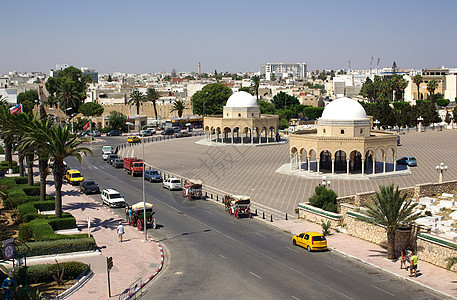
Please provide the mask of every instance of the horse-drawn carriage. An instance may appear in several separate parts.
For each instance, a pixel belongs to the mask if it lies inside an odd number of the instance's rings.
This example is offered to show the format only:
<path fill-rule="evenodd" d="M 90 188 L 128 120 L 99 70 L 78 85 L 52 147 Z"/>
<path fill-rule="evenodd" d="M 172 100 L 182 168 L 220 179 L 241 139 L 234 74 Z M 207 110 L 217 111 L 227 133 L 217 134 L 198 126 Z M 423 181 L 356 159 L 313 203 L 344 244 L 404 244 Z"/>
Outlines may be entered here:
<path fill-rule="evenodd" d="M 195 199 L 202 199 L 203 195 L 202 188 L 202 182 L 201 180 L 190 179 L 186 181 L 185 181 L 182 192 L 182 197 L 186 197 L 190 200 Z"/>
<path fill-rule="evenodd" d="M 143 230 L 144 226 L 144 207 L 143 202 L 139 202 L 129 207 L 126 207 L 126 218 L 131 226 L 136 226 L 138 230 Z M 147 224 L 152 224 L 152 228 L 155 229 L 156 227 L 156 221 L 154 216 L 155 212 L 153 210 L 153 204 L 146 202 L 146 220 Z"/>
<path fill-rule="evenodd" d="M 237 219 L 241 216 L 246 216 L 251 219 L 250 204 L 251 200 L 249 196 L 237 195 L 226 195 L 224 198 L 225 209 L 232 215 L 233 214 Z"/>

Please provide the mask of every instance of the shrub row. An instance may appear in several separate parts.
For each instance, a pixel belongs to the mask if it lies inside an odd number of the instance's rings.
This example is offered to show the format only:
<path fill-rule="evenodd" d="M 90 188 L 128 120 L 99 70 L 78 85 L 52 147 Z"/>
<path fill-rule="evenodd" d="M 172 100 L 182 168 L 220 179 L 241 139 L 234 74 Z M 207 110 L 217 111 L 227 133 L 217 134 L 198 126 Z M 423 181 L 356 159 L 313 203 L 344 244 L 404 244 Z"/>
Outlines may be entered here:
<path fill-rule="evenodd" d="M 29 243 L 27 245 L 29 249 L 27 253 L 28 256 L 34 256 L 49 255 L 61 253 L 65 253 L 85 251 L 96 250 L 96 243 L 94 237 L 84 237 L 86 238 L 72 239 L 65 239 L 50 241 L 45 241 Z M 25 252 L 26 248 L 23 244 L 18 246 L 20 252 Z"/>
<path fill-rule="evenodd" d="M 4 148 L 0 146 L 0 155 L 6 154 L 5 153 L 5 152 Z"/>
<path fill-rule="evenodd" d="M 30 228 L 32 232 L 32 235 L 35 241 L 49 241 L 63 239 L 80 239 L 88 236 L 85 234 L 77 234 L 69 235 L 55 234 L 54 231 L 59 230 L 75 228 L 76 226 L 76 221 L 74 217 L 70 216 L 68 217 L 63 217 L 59 219 L 40 219 L 42 218 L 32 220 L 30 223 Z"/>
<path fill-rule="evenodd" d="M 7 161 L 1 161 L 0 164 L 0 166 L 8 166 L 9 164 L 9 162 Z M 18 164 L 18 162 L 16 161 L 12 161 L 12 165 L 15 166 L 19 165 Z"/>
<path fill-rule="evenodd" d="M 40 196 L 40 187 L 34 186 L 30 187 L 23 188 L 24 193 L 28 196 Z"/>
<path fill-rule="evenodd" d="M 45 215 L 38 215 L 38 210 L 42 211 L 53 210 L 55 206 L 55 200 L 50 200 L 46 201 L 33 201 L 18 205 L 17 209 L 20 216 L 23 222 L 29 222 L 34 219 L 39 218 L 44 218 L 47 216 Z"/>
<path fill-rule="evenodd" d="M 19 268 L 15 275 L 15 279 L 17 283 L 25 283 L 25 277 L 27 271 L 27 282 L 32 284 L 39 283 L 47 283 L 55 281 L 51 273 L 57 271 L 57 264 L 42 264 L 40 265 L 36 265 L 28 266 L 27 269 L 24 267 Z M 64 269 L 63 280 L 73 279 L 77 277 L 87 269 L 88 265 L 81 262 L 63 262 L 59 263 L 60 267 Z"/>

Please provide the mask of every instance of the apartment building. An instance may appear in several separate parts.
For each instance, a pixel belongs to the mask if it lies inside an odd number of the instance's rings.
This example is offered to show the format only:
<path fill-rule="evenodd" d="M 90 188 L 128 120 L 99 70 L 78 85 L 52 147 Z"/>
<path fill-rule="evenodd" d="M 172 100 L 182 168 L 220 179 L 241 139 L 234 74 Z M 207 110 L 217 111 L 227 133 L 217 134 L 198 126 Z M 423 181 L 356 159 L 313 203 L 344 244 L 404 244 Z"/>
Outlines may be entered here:
<path fill-rule="evenodd" d="M 287 63 L 269 63 L 260 65 L 260 74 L 265 76 L 266 80 L 271 80 L 273 74 L 276 79 L 282 79 L 291 77 L 296 78 L 306 78 L 307 74 L 307 64 L 305 63 L 285 64 Z"/>

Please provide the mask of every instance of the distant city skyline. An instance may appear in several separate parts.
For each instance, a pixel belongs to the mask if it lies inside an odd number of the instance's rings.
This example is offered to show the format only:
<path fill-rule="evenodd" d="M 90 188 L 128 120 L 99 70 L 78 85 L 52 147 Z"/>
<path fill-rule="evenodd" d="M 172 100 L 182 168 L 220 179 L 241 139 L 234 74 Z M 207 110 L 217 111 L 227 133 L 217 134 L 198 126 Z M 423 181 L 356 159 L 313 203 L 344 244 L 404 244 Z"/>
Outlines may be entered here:
<path fill-rule="evenodd" d="M 211 1 L 118 1 L 33 1 L 27 0 L 2 2 L 2 45 L 0 49 L 0 75 L 10 71 L 27 72 L 38 71 L 47 73 L 58 64 L 65 64 L 81 67 L 85 66 L 97 70 L 100 74 L 117 72 L 130 73 L 180 72 L 197 72 L 200 61 L 202 73 L 213 72 L 258 72 L 260 65 L 269 62 L 306 63 L 309 71 L 316 69 L 346 69 L 350 59 L 352 69 L 369 69 L 372 56 L 374 68 L 380 57 L 380 67 L 391 67 L 394 60 L 399 68 L 412 68 L 457 67 L 456 59 L 457 41 L 455 37 L 454 15 L 457 10 L 457 1 L 449 0 L 426 1 L 422 0 L 387 1 L 301 1 L 297 0 L 285 1 L 260 0 L 244 1 L 236 0 L 227 2 Z"/>

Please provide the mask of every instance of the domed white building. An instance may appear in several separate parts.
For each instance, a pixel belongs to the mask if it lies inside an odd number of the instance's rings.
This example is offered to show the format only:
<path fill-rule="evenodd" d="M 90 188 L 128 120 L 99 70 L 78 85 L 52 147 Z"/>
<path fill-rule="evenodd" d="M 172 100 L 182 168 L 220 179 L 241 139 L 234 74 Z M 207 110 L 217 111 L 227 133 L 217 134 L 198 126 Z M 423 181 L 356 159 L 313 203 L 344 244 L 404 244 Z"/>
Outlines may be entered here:
<path fill-rule="evenodd" d="M 261 115 L 261 110 L 254 96 L 244 91 L 233 93 L 228 99 L 226 104 L 223 108 L 223 116 L 208 116 L 204 117 L 205 138 L 207 142 L 226 143 L 236 143 L 240 144 L 251 143 L 268 143 L 276 141 L 276 137 L 279 127 L 279 117 L 275 115 Z"/>
<path fill-rule="evenodd" d="M 386 161 L 391 166 L 389 171 L 396 172 L 397 138 L 396 133 L 378 130 L 371 130 L 372 124 L 372 118 L 367 116 L 363 107 L 356 101 L 349 98 L 339 98 L 328 104 L 317 122 L 317 130 L 307 131 L 298 131 L 290 135 L 290 161 L 291 169 L 305 170 L 309 172 L 337 174 L 351 174 L 358 173 L 362 175 L 386 172 Z M 383 162 L 376 167 L 376 160 Z"/>

